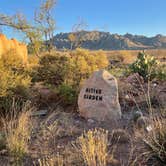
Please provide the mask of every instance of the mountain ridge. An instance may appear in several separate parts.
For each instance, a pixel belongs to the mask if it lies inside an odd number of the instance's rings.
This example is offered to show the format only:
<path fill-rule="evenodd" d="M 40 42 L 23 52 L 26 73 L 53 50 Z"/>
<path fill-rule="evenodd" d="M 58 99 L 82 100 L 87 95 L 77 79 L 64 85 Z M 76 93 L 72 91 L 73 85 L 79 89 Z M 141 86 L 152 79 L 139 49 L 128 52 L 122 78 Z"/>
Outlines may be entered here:
<path fill-rule="evenodd" d="M 155 36 L 151 37 L 149 37 L 142 35 L 135 35 L 128 33 L 124 35 L 114 34 L 109 33 L 111 32 L 93 31 L 80 31 L 78 32 L 77 32 L 60 33 L 54 36 L 53 41 L 54 47 L 55 45 L 57 49 L 70 49 L 72 44 L 71 39 L 70 41 L 69 37 L 71 34 L 76 36 L 80 43 L 80 47 L 87 49 L 93 50 L 97 50 L 101 49 L 106 50 L 129 50 L 148 49 L 162 49 L 166 48 L 166 36 L 159 34 Z"/>

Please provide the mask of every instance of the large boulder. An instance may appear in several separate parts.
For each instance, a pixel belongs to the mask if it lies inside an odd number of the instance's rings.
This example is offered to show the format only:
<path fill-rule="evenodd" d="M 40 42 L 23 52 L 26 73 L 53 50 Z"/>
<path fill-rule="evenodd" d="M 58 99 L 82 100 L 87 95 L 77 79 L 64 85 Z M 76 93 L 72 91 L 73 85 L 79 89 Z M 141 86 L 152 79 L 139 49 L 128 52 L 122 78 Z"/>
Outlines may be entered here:
<path fill-rule="evenodd" d="M 5 56 L 5 54 L 6 54 L 11 51 L 15 51 L 16 55 L 18 55 L 19 59 L 20 57 L 22 61 L 25 65 L 27 62 L 28 57 L 27 52 L 27 46 L 23 43 L 18 42 L 16 39 L 7 39 L 5 35 L 1 34 L 0 35 L 0 57 Z"/>
<path fill-rule="evenodd" d="M 121 110 L 118 97 L 118 87 L 116 78 L 111 75 L 110 73 L 105 70 L 101 70 L 93 73 L 91 77 L 87 80 L 86 81 L 81 90 L 79 95 L 78 102 L 79 109 L 80 115 L 88 119 L 89 118 L 94 119 L 99 121 L 110 120 L 116 120 L 121 118 Z"/>

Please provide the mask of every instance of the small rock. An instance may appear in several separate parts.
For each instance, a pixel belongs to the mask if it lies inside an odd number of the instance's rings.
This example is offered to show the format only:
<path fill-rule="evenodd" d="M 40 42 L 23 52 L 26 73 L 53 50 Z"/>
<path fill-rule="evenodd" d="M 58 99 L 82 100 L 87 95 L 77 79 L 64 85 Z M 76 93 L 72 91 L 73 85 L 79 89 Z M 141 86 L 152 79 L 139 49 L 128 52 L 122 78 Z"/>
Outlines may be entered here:
<path fill-rule="evenodd" d="M 153 86 L 156 87 L 158 85 L 155 83 L 153 83 Z"/>
<path fill-rule="evenodd" d="M 64 146 L 62 145 L 58 145 L 57 148 L 60 149 L 64 148 Z"/>
<path fill-rule="evenodd" d="M 0 151 L 0 155 L 6 155 L 8 151 L 5 149 L 4 149 Z"/>
<path fill-rule="evenodd" d="M 93 124 L 95 121 L 92 119 L 88 119 L 88 121 L 87 119 L 88 123 Z"/>
<path fill-rule="evenodd" d="M 121 164 L 121 162 L 114 158 L 113 159 L 111 155 L 107 160 L 108 160 L 108 164 L 112 166 L 120 166 Z"/>
<path fill-rule="evenodd" d="M 127 93 L 125 96 L 125 99 L 130 99 L 129 95 Z"/>
<path fill-rule="evenodd" d="M 146 127 L 146 131 L 148 132 L 152 131 L 152 126 L 150 125 Z"/>
<path fill-rule="evenodd" d="M 77 120 L 76 119 L 75 124 L 80 124 L 80 122 L 81 121 Z"/>

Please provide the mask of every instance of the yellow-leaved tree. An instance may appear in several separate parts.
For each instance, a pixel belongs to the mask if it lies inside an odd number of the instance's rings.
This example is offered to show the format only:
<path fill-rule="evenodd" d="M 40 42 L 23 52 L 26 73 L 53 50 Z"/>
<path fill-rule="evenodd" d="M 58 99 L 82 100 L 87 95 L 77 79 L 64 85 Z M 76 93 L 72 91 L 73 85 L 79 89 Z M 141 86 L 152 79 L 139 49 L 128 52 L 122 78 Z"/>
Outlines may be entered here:
<path fill-rule="evenodd" d="M 80 86 L 84 80 L 88 78 L 94 71 L 101 69 L 105 69 L 108 65 L 108 61 L 107 56 L 103 53 L 105 52 L 99 51 L 93 52 L 88 50 L 82 49 L 79 48 L 74 51 L 70 53 L 70 64 L 71 68 L 69 76 L 72 77 L 73 85 L 75 88 L 79 90 Z"/>

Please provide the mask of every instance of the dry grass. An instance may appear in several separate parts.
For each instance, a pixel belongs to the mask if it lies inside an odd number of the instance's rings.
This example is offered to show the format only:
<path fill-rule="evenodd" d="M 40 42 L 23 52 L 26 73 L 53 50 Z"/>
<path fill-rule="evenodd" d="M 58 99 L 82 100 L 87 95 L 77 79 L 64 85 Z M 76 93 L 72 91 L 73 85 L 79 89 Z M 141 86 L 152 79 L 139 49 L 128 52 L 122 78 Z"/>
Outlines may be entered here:
<path fill-rule="evenodd" d="M 15 162 L 21 162 L 24 157 L 28 152 L 28 143 L 30 138 L 32 127 L 30 122 L 31 122 L 30 116 L 31 114 L 32 109 L 34 109 L 35 108 L 31 107 L 31 104 L 27 102 L 23 107 L 21 112 L 20 113 L 14 112 L 11 114 L 10 119 L 8 116 L 7 118 L 2 120 L 3 122 L 7 147 L 8 150 L 11 156 L 14 157 Z M 18 105 L 15 103 L 13 103 L 13 109 L 15 112 L 15 108 L 14 105 Z"/>
<path fill-rule="evenodd" d="M 160 166 L 166 165 L 166 119 L 161 117 L 160 118 L 158 117 L 154 118 L 153 116 L 153 120 L 151 117 L 150 123 L 151 129 L 149 132 L 140 130 L 135 130 L 135 139 L 136 137 L 138 144 L 139 142 L 139 147 L 137 147 L 139 153 L 136 154 L 138 159 L 138 162 L 143 160 L 144 164 L 156 166 L 162 165 Z"/>
<path fill-rule="evenodd" d="M 47 157 L 40 159 L 38 159 L 38 162 L 39 166 L 64 166 L 64 161 L 62 156 L 58 154 L 56 155 L 55 155 Z"/>
<path fill-rule="evenodd" d="M 85 164 L 89 166 L 106 166 L 106 162 L 108 153 L 107 149 L 108 143 L 108 131 L 106 131 L 103 129 L 96 129 L 94 130 L 90 130 L 86 133 L 83 134 L 78 138 L 77 149 L 80 152 Z"/>
<path fill-rule="evenodd" d="M 51 156 L 49 155 L 55 154 L 58 144 L 58 140 L 62 138 L 72 137 L 75 134 L 77 134 L 77 129 L 72 123 L 71 115 L 67 113 L 61 112 L 57 109 L 58 110 L 54 110 L 54 112 L 49 115 L 40 125 L 39 123 L 39 130 L 37 134 L 36 144 L 40 158 L 42 158 L 46 156 Z"/>
<path fill-rule="evenodd" d="M 123 60 L 124 64 L 128 64 L 132 63 L 136 59 L 139 52 L 143 50 L 114 50 L 116 51 L 112 50 L 114 51 L 105 51 L 109 58 L 113 58 L 114 60 L 114 58 Z M 151 55 L 155 56 L 158 60 L 163 61 L 164 57 L 165 59 L 166 49 L 152 49 L 150 50 L 145 50 L 146 53 Z"/>
<path fill-rule="evenodd" d="M 142 154 L 147 157 L 146 158 L 147 161 L 154 158 L 154 161 L 159 164 L 166 164 L 166 119 L 162 119 L 156 118 L 158 119 L 153 119 L 152 127 L 152 131 L 146 134 L 143 140 L 145 144 L 145 152 Z"/>
<path fill-rule="evenodd" d="M 59 135 L 60 129 L 59 127 L 58 129 L 57 121 L 56 121 L 51 124 L 46 126 L 47 125 L 43 124 L 41 125 L 39 134 L 37 136 L 37 140 L 36 144 L 37 144 L 38 151 L 40 158 L 45 158 L 45 156 L 51 156 L 49 155 L 54 154 L 57 147 L 57 136 Z"/>
<path fill-rule="evenodd" d="M 116 129 L 112 131 L 112 137 L 111 142 L 118 143 L 126 143 L 130 142 L 130 136 L 126 130 L 120 129 Z"/>

